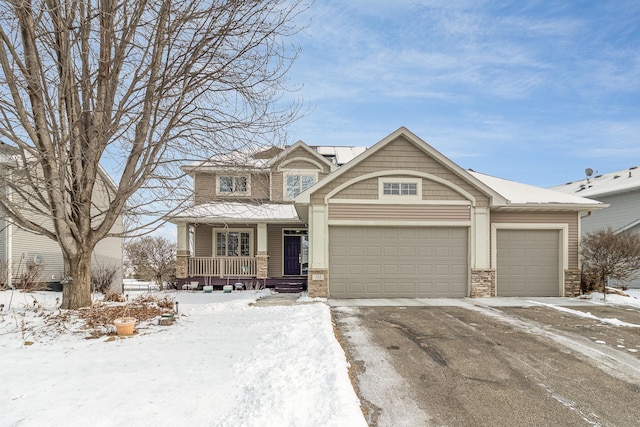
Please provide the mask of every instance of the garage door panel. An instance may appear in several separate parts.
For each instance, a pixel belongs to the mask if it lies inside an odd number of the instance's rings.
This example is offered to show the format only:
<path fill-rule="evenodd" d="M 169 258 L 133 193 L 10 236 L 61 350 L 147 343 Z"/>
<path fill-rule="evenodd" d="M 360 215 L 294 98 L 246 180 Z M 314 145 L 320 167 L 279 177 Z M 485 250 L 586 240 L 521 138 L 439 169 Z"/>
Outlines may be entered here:
<path fill-rule="evenodd" d="M 462 297 L 467 295 L 468 257 L 468 229 L 462 227 L 452 228 L 404 227 L 346 227 L 330 226 L 330 290 L 333 297 Z M 356 270 L 344 267 L 353 264 L 367 267 Z M 335 252 L 336 247 L 345 248 Z"/>
<path fill-rule="evenodd" d="M 496 266 L 497 296 L 508 296 L 533 297 L 540 296 L 560 296 L 560 255 L 559 251 L 560 235 L 559 230 L 539 230 L 497 230 L 497 255 Z"/>

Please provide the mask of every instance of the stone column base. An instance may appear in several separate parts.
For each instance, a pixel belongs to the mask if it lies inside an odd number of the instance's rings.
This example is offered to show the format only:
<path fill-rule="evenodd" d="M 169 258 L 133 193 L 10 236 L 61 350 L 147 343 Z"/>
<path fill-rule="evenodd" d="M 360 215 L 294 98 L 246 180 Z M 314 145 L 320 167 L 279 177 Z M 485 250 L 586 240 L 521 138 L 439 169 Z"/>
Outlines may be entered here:
<path fill-rule="evenodd" d="M 176 259 L 176 279 L 188 278 L 189 273 L 188 268 L 190 253 L 189 255 L 189 251 L 178 251 Z"/>
<path fill-rule="evenodd" d="M 315 298 L 316 297 L 325 298 L 329 298 L 328 281 L 328 269 L 309 269 L 308 274 L 308 291 L 309 297 Z"/>
<path fill-rule="evenodd" d="M 496 295 L 495 280 L 495 270 L 491 269 L 471 269 L 471 284 L 470 297 L 474 298 L 489 297 L 493 297 Z"/>
<path fill-rule="evenodd" d="M 268 276 L 268 261 L 269 255 L 265 254 L 257 254 L 256 257 L 256 279 L 266 279 Z"/>
<path fill-rule="evenodd" d="M 581 275 L 581 271 L 576 269 L 568 269 L 564 271 L 564 289 L 565 297 L 576 297 L 580 295 Z"/>

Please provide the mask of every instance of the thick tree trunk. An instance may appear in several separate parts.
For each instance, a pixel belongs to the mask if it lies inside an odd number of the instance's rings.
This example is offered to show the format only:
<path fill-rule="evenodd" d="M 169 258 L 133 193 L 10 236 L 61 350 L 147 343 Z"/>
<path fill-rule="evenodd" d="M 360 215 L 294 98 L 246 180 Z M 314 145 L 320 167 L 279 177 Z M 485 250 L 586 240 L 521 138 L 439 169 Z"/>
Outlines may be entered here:
<path fill-rule="evenodd" d="M 91 278 L 91 250 L 85 253 L 87 254 L 82 254 L 69 260 L 69 275 L 70 279 L 64 284 L 62 302 L 61 308 L 66 309 L 75 309 L 83 307 L 87 307 L 91 305 L 91 288 L 90 284 Z"/>

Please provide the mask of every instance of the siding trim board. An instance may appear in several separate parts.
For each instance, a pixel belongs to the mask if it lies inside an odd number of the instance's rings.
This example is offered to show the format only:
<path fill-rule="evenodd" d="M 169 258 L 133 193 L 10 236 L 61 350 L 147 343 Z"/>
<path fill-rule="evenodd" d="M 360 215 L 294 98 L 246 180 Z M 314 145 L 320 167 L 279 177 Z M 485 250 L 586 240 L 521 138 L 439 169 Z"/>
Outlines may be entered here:
<path fill-rule="evenodd" d="M 446 222 L 459 223 L 461 222 L 470 223 L 471 219 L 471 214 L 469 206 L 459 205 L 448 206 L 446 205 L 418 205 L 384 204 L 378 205 L 356 204 L 352 205 L 346 204 L 333 204 L 328 206 L 329 210 L 329 221 L 336 220 L 346 220 L 367 221 L 385 220 L 390 221 Z"/>

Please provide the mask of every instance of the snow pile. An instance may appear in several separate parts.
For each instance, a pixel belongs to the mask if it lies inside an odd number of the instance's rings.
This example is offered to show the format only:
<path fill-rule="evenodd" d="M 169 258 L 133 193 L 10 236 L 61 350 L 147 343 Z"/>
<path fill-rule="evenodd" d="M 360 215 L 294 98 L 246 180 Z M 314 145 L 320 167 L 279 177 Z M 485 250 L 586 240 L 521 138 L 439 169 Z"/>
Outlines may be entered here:
<path fill-rule="evenodd" d="M 43 311 L 56 311 L 56 293 L 14 294 L 11 311 L 7 311 L 10 292 L 0 292 L 0 303 L 6 304 L 0 319 L 0 351 L 3 355 L 0 371 L 0 404 L 3 422 L 9 425 L 91 425 L 95 426 L 146 425 L 283 426 L 366 425 L 348 376 L 346 358 L 334 336 L 328 307 L 324 304 L 313 303 L 282 307 L 254 307 L 249 304 L 266 294 L 250 291 L 228 293 L 174 293 L 179 304 L 179 317 L 174 325 L 165 327 L 150 323 L 137 327 L 138 335 L 128 338 L 85 339 L 87 334 L 64 333 L 47 340 L 35 331 L 47 331 Z M 33 309 L 33 297 L 41 306 L 40 311 Z"/>

